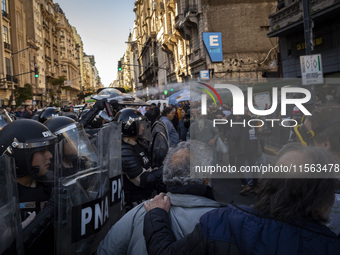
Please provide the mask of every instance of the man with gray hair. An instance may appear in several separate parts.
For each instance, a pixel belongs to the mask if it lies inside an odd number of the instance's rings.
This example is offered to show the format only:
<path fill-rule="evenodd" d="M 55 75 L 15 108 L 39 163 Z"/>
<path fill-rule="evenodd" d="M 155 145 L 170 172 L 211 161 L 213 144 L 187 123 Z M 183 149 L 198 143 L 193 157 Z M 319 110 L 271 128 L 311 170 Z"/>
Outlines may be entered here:
<path fill-rule="evenodd" d="M 168 186 L 168 191 L 167 196 L 171 198 L 171 209 L 169 213 L 171 218 L 172 229 L 177 239 L 179 239 L 191 232 L 199 221 L 199 218 L 205 213 L 213 209 L 223 206 L 224 205 L 215 201 L 211 188 L 204 184 L 203 178 L 190 178 L 190 162 L 191 156 L 195 156 L 195 163 L 201 165 L 209 165 L 211 161 L 211 153 L 202 142 L 195 141 L 180 142 L 177 147 L 170 148 L 170 150 L 164 161 L 163 172 L 163 182 Z M 143 235 L 143 231 L 144 217 L 146 212 L 142 203 L 123 216 L 111 229 L 100 245 L 97 251 L 98 254 L 147 254 L 146 244 Z M 143 204 L 148 207 L 149 200 Z"/>

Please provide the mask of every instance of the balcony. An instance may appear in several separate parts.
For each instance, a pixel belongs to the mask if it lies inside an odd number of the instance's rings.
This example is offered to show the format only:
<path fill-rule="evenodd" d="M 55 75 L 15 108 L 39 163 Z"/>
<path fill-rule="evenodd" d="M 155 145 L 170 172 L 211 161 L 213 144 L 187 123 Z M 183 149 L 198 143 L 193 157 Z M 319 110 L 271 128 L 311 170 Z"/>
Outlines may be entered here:
<path fill-rule="evenodd" d="M 43 21 L 43 27 L 48 30 L 49 30 L 49 26 L 47 25 L 48 24 Z"/>
<path fill-rule="evenodd" d="M 17 83 L 16 84 L 18 83 L 18 79 L 16 77 L 10 78 L 13 77 L 9 74 L 7 74 L 6 77 L 6 81 L 12 82 L 11 81 L 11 79 L 13 79 L 13 83 Z"/>
<path fill-rule="evenodd" d="M 299 26 L 303 27 L 303 5 L 302 0 L 298 0 L 286 6 L 282 5 L 280 10 L 269 16 L 270 23 L 269 32 L 268 36 L 272 37 L 277 36 L 283 32 L 292 28 Z M 340 13 L 340 4 L 338 0 L 310 0 L 311 15 L 313 20 L 318 17 L 325 14 L 327 15 L 330 14 L 337 17 Z"/>
<path fill-rule="evenodd" d="M 50 62 L 51 62 L 51 58 L 49 56 L 45 55 L 45 59 L 49 61 Z"/>
<path fill-rule="evenodd" d="M 5 42 L 4 43 L 4 48 L 9 51 L 11 51 L 11 45 L 9 43 Z"/>
<path fill-rule="evenodd" d="M 188 55 L 189 61 L 189 65 L 193 65 L 194 64 L 202 59 L 201 53 L 201 49 L 197 49 L 195 50 L 190 54 Z"/>
<path fill-rule="evenodd" d="M 9 21 L 9 14 L 7 12 L 3 10 L 2 12 L 2 16 L 8 19 Z"/>
<path fill-rule="evenodd" d="M 184 13 L 184 15 L 185 17 L 192 14 L 197 14 L 198 10 L 198 6 L 195 4 L 190 4 L 185 8 Z"/>

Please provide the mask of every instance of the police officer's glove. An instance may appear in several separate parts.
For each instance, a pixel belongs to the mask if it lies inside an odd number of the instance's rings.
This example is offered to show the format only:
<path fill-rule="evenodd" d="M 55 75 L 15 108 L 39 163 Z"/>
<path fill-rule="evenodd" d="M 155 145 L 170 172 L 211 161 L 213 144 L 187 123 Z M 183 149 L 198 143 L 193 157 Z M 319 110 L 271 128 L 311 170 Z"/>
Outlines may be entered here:
<path fill-rule="evenodd" d="M 105 102 L 107 102 L 107 100 L 105 97 L 104 99 L 98 100 L 96 102 L 93 107 L 94 108 L 98 110 L 102 110 L 105 109 Z"/>
<path fill-rule="evenodd" d="M 146 172 L 141 175 L 141 183 L 140 185 L 142 188 L 147 187 L 155 187 L 156 183 L 162 181 L 163 168 L 158 168 L 150 172 Z"/>

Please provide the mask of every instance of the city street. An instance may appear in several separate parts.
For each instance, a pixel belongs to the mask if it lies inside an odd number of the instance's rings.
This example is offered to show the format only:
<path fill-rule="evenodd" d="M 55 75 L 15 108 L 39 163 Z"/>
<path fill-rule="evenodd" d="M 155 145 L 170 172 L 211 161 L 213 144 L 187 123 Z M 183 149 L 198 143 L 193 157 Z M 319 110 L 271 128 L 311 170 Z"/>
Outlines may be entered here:
<path fill-rule="evenodd" d="M 213 190 L 215 197 L 216 200 L 220 202 L 229 203 L 233 201 L 233 202 L 237 204 L 252 205 L 256 200 L 256 195 L 253 193 L 249 192 L 245 194 L 241 195 L 240 194 L 241 187 L 241 183 L 240 179 L 234 178 L 215 178 L 217 179 L 213 179 Z M 265 154 L 265 158 L 266 156 L 267 163 L 273 162 L 273 159 L 276 157 L 270 154 L 266 153 Z"/>

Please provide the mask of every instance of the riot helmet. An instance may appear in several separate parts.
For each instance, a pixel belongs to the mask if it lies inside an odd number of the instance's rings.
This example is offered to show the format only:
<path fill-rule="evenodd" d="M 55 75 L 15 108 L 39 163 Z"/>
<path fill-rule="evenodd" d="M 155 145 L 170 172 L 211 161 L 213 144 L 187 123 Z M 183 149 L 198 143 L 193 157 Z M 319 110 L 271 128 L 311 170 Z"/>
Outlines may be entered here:
<path fill-rule="evenodd" d="M 121 110 L 120 110 L 115 117 L 115 120 L 121 122 L 122 126 L 122 133 L 123 137 L 136 137 L 148 140 L 150 140 L 151 134 L 151 122 L 137 110 L 130 108 L 126 108 Z"/>
<path fill-rule="evenodd" d="M 59 153 L 62 170 L 61 173 L 63 176 L 68 175 L 71 173 L 70 169 L 66 170 L 64 168 L 72 168 L 72 172 L 77 172 L 93 166 L 98 165 L 98 156 L 95 147 L 91 143 L 81 123 L 79 123 L 65 116 L 56 116 L 47 120 L 44 124 L 49 128 L 51 132 L 58 137 L 59 145 Z"/>
<path fill-rule="evenodd" d="M 58 132 L 60 129 L 71 124 L 76 123 L 76 121 L 72 119 L 65 116 L 57 116 L 50 118 L 43 123 L 51 132 L 58 136 L 58 141 L 62 140 L 65 137 L 63 136 L 59 136 L 60 132 Z"/>
<path fill-rule="evenodd" d="M 29 175 L 35 179 L 47 174 L 48 170 L 54 159 L 55 147 L 58 138 L 43 124 L 30 119 L 21 119 L 6 125 L 0 132 L 0 155 L 5 153 L 15 159 L 16 171 L 17 177 L 22 177 Z M 41 161 L 35 158 L 39 156 L 45 157 L 47 153 L 48 160 Z"/>
<path fill-rule="evenodd" d="M 43 123 L 48 119 L 52 117 L 60 115 L 59 114 L 59 110 L 57 108 L 53 107 L 48 107 L 42 111 L 39 116 L 38 119 L 39 122 Z"/>

